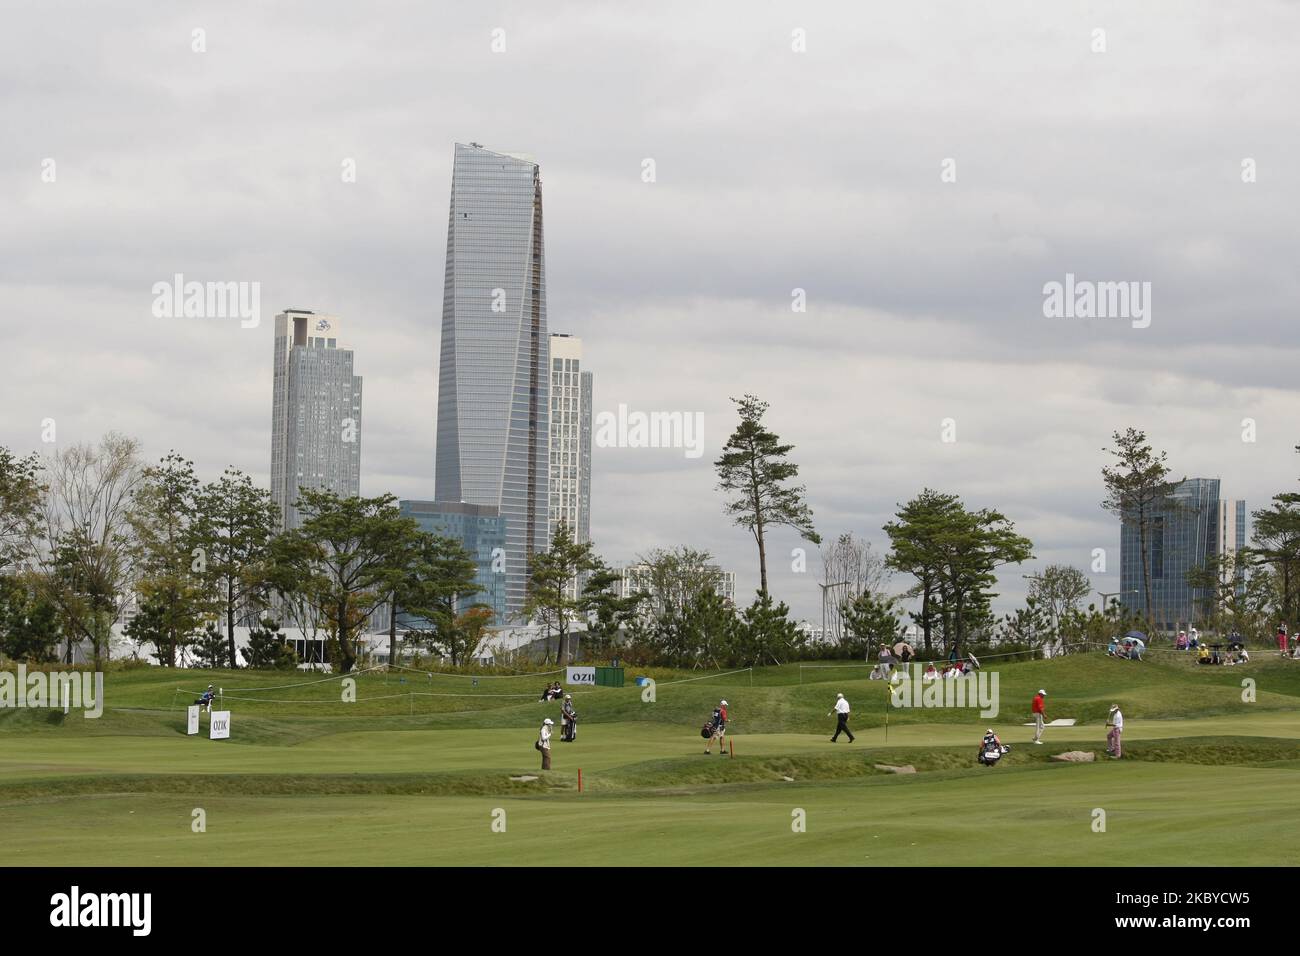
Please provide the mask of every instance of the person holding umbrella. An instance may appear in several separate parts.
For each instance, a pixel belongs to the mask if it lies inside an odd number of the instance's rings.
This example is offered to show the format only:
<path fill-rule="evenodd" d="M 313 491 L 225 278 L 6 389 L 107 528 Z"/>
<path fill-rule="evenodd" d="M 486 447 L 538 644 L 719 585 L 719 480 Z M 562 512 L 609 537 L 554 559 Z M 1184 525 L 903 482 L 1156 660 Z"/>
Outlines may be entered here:
<path fill-rule="evenodd" d="M 854 742 L 855 738 L 848 726 L 848 722 L 850 711 L 850 705 L 842 693 L 837 693 L 837 698 L 832 712 L 827 713 L 828 718 L 833 712 L 837 718 L 837 725 L 835 733 L 830 739 L 832 743 L 836 742 L 841 732 L 847 734 L 850 743 Z"/>
<path fill-rule="evenodd" d="M 905 640 L 899 640 L 893 647 L 893 653 L 898 662 L 903 665 L 908 665 L 915 655 L 914 648 Z"/>

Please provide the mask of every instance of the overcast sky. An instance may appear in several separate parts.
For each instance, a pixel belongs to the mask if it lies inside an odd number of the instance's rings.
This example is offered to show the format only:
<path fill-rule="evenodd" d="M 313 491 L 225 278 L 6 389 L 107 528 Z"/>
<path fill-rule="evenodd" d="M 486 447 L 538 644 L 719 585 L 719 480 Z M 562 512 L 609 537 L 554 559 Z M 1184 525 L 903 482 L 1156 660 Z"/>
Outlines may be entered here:
<path fill-rule="evenodd" d="M 883 548 L 882 523 L 926 485 L 1005 512 L 1034 543 L 1037 560 L 1004 574 L 999 611 L 1023 597 L 1023 575 L 1054 561 L 1088 569 L 1094 548 L 1108 548 L 1111 567 L 1093 586 L 1117 590 L 1118 525 L 1100 509 L 1102 450 L 1114 429 L 1143 427 L 1179 475 L 1221 477 L 1225 494 L 1256 507 L 1297 480 L 1297 173 L 1300 9 L 1293 3 L 704 3 L 604 4 L 224 3 L 3 4 L 0 68 L 0 445 L 42 452 L 41 420 L 54 418 L 60 446 L 119 430 L 141 438 L 150 460 L 177 448 L 211 478 L 229 463 L 268 481 L 273 314 L 286 306 L 339 314 L 365 383 L 362 493 L 432 498 L 438 352 L 452 143 L 532 153 L 544 177 L 549 328 L 582 336 L 597 408 L 702 412 L 706 452 L 694 460 L 673 449 L 595 448 L 592 529 L 598 549 L 611 562 L 679 543 L 707 549 L 740 575 L 740 600 L 757 586 L 757 556 L 747 533 L 727 523 L 711 466 L 735 421 L 729 397 L 752 391 L 771 403 L 770 426 L 791 443 L 821 533 L 857 532 Z M 151 286 L 178 273 L 190 280 L 260 282 L 262 320 L 155 318 Z M 1082 280 L 1151 282 L 1150 327 L 1122 318 L 1045 318 L 1043 286 L 1072 273 Z M 800 616 L 819 620 L 818 561 L 792 572 L 793 533 L 775 530 L 770 547 L 773 592 Z M 791 311 L 793 289 L 806 290 L 807 312 Z M 955 419 L 956 442 L 941 441 L 943 419 Z M 1255 419 L 1257 441 L 1242 441 L 1244 418 Z"/>

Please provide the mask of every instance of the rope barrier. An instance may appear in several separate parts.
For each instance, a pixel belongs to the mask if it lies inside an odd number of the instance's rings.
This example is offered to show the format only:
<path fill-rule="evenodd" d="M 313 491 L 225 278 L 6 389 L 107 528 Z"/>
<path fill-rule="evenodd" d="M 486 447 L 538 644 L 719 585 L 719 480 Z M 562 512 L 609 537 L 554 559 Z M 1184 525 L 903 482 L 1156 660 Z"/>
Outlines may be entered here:
<path fill-rule="evenodd" d="M 660 683 L 656 681 L 656 686 L 661 687 L 676 684 L 720 677 L 741 673 L 749 672 L 752 674 L 753 667 L 748 667 L 737 670 L 691 678 L 682 679 Z"/>
<path fill-rule="evenodd" d="M 353 671 L 346 674 L 339 674 L 317 680 L 280 685 L 275 685 L 263 687 L 240 687 L 230 688 L 231 691 L 240 692 L 251 692 L 275 690 L 314 685 L 343 679 L 348 677 L 352 677 L 380 669 L 386 665 L 378 665 L 358 671 Z M 184 691 L 188 693 L 196 693 L 194 691 L 179 687 L 177 691 Z M 204 691 L 198 691 L 201 695 Z"/>
<path fill-rule="evenodd" d="M 387 667 L 423 674 L 431 678 L 435 676 L 471 679 L 517 679 L 536 676 L 551 676 L 564 672 L 563 668 L 550 671 L 521 673 L 506 675 L 485 675 L 461 674 L 423 670 L 395 664 L 391 664 Z"/>

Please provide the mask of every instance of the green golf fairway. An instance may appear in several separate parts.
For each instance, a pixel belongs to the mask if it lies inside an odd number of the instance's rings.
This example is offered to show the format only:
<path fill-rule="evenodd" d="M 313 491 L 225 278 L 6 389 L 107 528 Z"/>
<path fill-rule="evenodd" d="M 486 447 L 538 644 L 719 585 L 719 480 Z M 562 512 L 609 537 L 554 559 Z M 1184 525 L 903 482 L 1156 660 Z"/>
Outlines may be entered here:
<path fill-rule="evenodd" d="M 588 689 L 574 695 L 580 718 L 577 743 L 553 743 L 553 770 L 544 774 L 532 745 L 543 716 L 559 721 L 558 703 L 539 703 L 540 675 L 496 679 L 421 674 L 410 680 L 366 673 L 356 679 L 356 704 L 341 701 L 340 682 L 294 673 L 128 670 L 107 674 L 104 715 L 98 721 L 50 710 L 0 710 L 0 831 L 16 865 L 290 865 L 716 865 L 722 858 L 732 865 L 1251 865 L 1300 863 L 1300 829 L 1293 807 L 1300 776 L 1300 664 L 1275 660 L 1240 669 L 1197 669 L 1181 658 L 1131 665 L 1097 655 L 1000 666 L 1000 714 L 986 719 L 975 709 L 889 709 L 880 684 L 796 665 L 675 683 L 699 675 L 649 672 L 658 682 L 652 702 L 636 687 Z M 185 706 L 208 681 L 227 688 L 223 706 L 232 711 L 232 740 L 216 741 L 185 734 Z M 721 695 L 729 699 L 731 756 L 705 755 L 698 728 Z M 1049 687 L 1048 717 L 1075 717 L 1074 727 L 1049 727 L 1037 747 L 1026 724 L 1028 699 L 1039 686 Z M 1104 715 L 1113 699 L 1126 710 L 1125 760 L 1106 760 Z M 852 702 L 855 743 L 827 741 L 834 722 L 825 715 L 839 690 Z M 1014 748 L 998 767 L 985 769 L 974 762 L 979 736 L 990 725 Z M 1069 765 L 1049 759 L 1064 750 L 1092 750 L 1099 762 Z M 912 765 L 917 773 L 893 774 L 877 765 Z M 191 830 L 196 808 L 206 816 L 204 833 Z M 1242 678 L 1253 680 L 1253 700 L 1243 699 Z"/>

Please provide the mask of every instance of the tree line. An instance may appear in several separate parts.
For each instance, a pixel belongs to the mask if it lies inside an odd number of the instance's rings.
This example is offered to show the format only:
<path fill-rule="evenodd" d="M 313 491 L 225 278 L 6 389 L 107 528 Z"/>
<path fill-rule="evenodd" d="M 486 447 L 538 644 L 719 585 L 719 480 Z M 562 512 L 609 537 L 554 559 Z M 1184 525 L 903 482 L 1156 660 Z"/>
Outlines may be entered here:
<path fill-rule="evenodd" d="M 252 627 L 244 664 L 288 667 L 297 661 L 278 628 L 289 624 L 324 645 L 345 672 L 357 662 L 358 639 L 381 606 L 389 607 L 389 659 L 398 660 L 398 634 L 459 666 L 482 649 L 493 614 L 477 601 L 476 563 L 457 540 L 424 533 L 413 519 L 401 515 L 394 496 L 342 497 L 326 490 L 300 490 L 301 526 L 285 532 L 269 492 L 232 467 L 212 482 L 200 482 L 190 461 L 174 452 L 146 467 L 133 440 L 111 433 L 97 445 L 74 445 L 43 458 L 0 449 L 0 655 L 43 662 L 87 644 L 98 667 L 131 594 L 137 610 L 124 632 L 139 644 L 151 643 L 160 664 L 176 665 L 183 649 L 210 666 L 238 666 L 234 631 L 240 621 Z M 841 534 L 822 550 L 824 634 L 814 643 L 768 590 L 769 536 L 780 527 L 821 546 L 793 452 L 763 421 L 769 405 L 747 394 L 736 400 L 739 421 L 714 465 L 727 516 L 750 535 L 757 551 L 759 587 L 752 601 L 739 608 L 724 593 L 711 554 L 685 546 L 642 554 L 643 580 L 636 590 L 565 524 L 554 528 L 548 550 L 531 556 L 526 603 L 518 621 L 540 625 L 561 666 L 572 661 L 577 631 L 587 658 L 618 653 L 629 660 L 678 666 L 751 666 L 818 656 L 866 656 L 875 645 L 898 640 L 906 620 L 916 626 L 921 653 L 1105 640 L 1132 626 L 1155 631 L 1150 554 L 1158 520 L 1182 507 L 1166 458 L 1137 428 L 1113 433 L 1112 461 L 1102 468 L 1103 506 L 1138 536 L 1145 601 L 1139 611 L 1118 600 L 1084 605 L 1093 585 L 1085 573 L 1069 565 L 1052 565 L 1031 576 L 1025 605 L 999 618 L 992 613 L 999 573 L 1033 558 L 1033 543 L 998 509 L 969 507 L 955 494 L 927 488 L 906 502 L 882 528 L 890 548 L 882 555 L 852 534 Z M 1282 492 L 1255 513 L 1252 544 L 1188 572 L 1203 628 L 1259 635 L 1275 620 L 1295 620 L 1300 611 L 1300 492 Z M 889 593 L 894 574 L 908 579 L 902 591 Z"/>
<path fill-rule="evenodd" d="M 0 449 L 0 654 L 34 662 L 71 661 L 75 646 L 89 646 L 96 668 L 107 658 L 112 631 L 132 602 L 136 610 L 123 632 L 138 645 L 151 644 L 158 663 L 174 667 L 186 649 L 208 666 L 239 666 L 234 631 L 240 621 L 254 626 L 244 663 L 256 666 L 293 666 L 297 659 L 278 628 L 286 624 L 299 627 L 309 640 L 318 638 L 344 672 L 357 661 L 357 639 L 381 604 L 398 608 L 409 622 L 407 639 L 454 658 L 479 644 L 491 610 L 467 602 L 478 592 L 475 561 L 456 540 L 424 533 L 413 519 L 401 515 L 394 496 L 344 497 L 326 490 L 300 489 L 300 526 L 286 531 L 268 490 L 255 486 L 250 476 L 230 467 L 215 481 L 201 483 L 191 462 L 173 451 L 151 466 L 142 462 L 136 440 L 110 433 L 98 445 L 78 444 L 43 458 Z M 396 614 L 390 626 L 390 652 L 396 650 Z"/>

